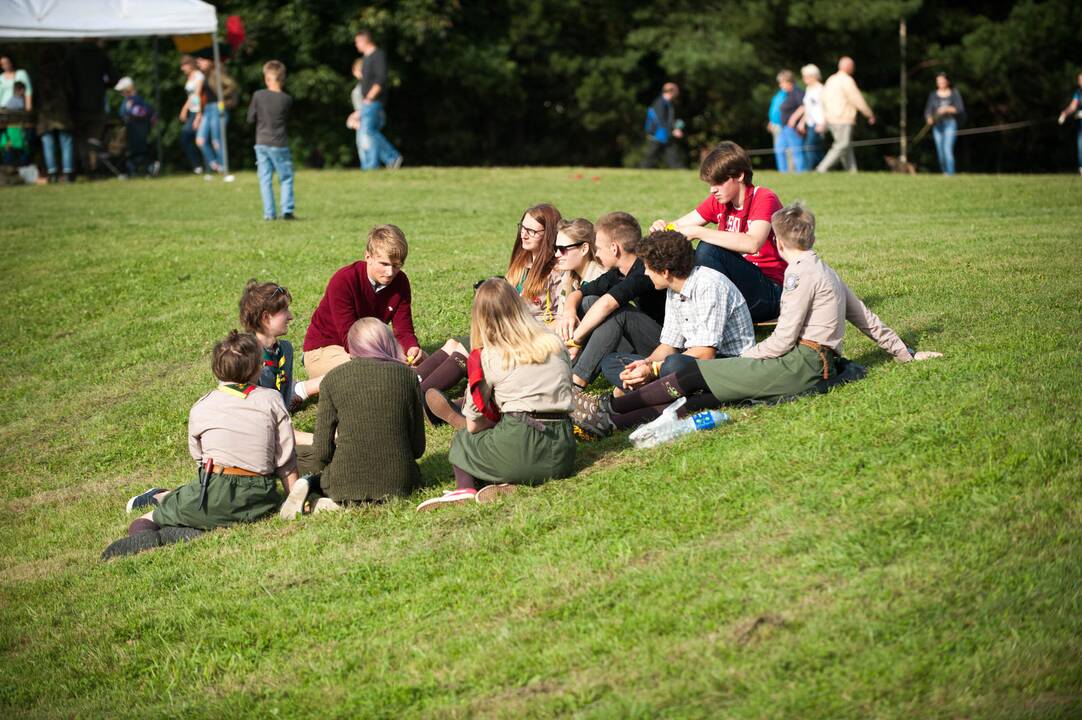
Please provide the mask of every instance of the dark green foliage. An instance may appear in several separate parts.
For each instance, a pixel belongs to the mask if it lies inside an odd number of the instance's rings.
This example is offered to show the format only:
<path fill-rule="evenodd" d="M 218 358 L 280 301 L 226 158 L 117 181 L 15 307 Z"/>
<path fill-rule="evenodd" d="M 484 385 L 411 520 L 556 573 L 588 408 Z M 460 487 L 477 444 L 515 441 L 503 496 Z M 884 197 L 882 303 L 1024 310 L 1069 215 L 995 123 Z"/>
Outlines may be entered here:
<path fill-rule="evenodd" d="M 948 3 L 941 0 L 874 0 L 857 4 L 838 0 L 750 0 L 746 2 L 573 2 L 569 0 L 406 0 L 399 2 L 226 0 L 218 3 L 220 16 L 241 15 L 249 36 L 229 68 L 245 89 L 229 135 L 234 166 L 250 168 L 252 130 L 242 118 L 247 99 L 261 84 L 261 64 L 272 57 L 284 61 L 290 70 L 287 89 L 297 100 L 291 124 L 294 156 L 301 161 L 317 150 L 331 167 L 356 163 L 353 133 L 344 127 L 352 84 L 353 32 L 364 25 L 390 55 L 389 136 L 404 152 L 410 164 L 465 165 L 563 164 L 615 165 L 636 163 L 641 153 L 644 108 L 670 78 L 683 87 L 679 114 L 688 121 L 687 156 L 694 163 L 700 148 L 729 137 L 748 147 L 767 147 L 766 114 L 777 70 L 815 62 L 827 76 L 842 53 L 857 59 L 857 78 L 881 120 L 873 129 L 860 125 L 857 138 L 896 136 L 899 130 L 899 17 L 909 20 L 909 136 L 919 130 L 924 102 L 937 70 L 949 70 L 967 102 L 970 127 L 1037 118 L 1044 123 L 1027 129 L 960 139 L 956 152 L 963 171 L 1031 171 L 1073 168 L 1073 127 L 1058 128 L 1053 121 L 1074 88 L 1082 6 L 1071 0 Z M 175 112 L 183 100 L 174 70 L 176 55 L 163 39 L 163 138 L 171 160 L 180 162 Z M 152 76 L 150 39 L 115 43 L 111 51 L 119 70 L 133 74 L 148 90 Z M 883 154 L 898 154 L 895 146 L 860 149 L 862 166 L 881 169 Z M 911 157 L 926 169 L 936 170 L 931 138 L 912 150 Z"/>

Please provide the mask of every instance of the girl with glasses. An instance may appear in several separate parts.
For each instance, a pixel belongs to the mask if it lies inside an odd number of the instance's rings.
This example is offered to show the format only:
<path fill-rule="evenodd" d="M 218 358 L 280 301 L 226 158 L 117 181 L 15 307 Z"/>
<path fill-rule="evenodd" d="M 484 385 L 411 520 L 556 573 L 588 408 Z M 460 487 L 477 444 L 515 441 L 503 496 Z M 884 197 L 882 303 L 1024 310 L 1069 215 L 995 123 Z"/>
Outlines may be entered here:
<path fill-rule="evenodd" d="M 511 257 L 505 277 L 525 301 L 530 315 L 548 325 L 556 318 L 556 306 L 561 278 L 560 272 L 556 267 L 555 246 L 559 223 L 562 219 L 560 213 L 553 205 L 545 203 L 530 208 L 524 213 L 518 225 Z"/>

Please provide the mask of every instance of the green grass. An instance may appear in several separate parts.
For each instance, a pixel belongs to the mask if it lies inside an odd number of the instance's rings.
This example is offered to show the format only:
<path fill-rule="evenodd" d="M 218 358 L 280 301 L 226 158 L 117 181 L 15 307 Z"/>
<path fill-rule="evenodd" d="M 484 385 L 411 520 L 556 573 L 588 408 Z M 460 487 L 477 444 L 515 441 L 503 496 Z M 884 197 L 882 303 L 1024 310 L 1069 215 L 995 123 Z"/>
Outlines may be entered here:
<path fill-rule="evenodd" d="M 623 435 L 580 448 L 577 476 L 497 503 L 418 516 L 414 504 L 450 485 L 447 429 L 431 431 L 422 470 L 430 487 L 412 499 L 289 523 L 273 520 L 210 534 L 195 542 L 105 564 L 97 556 L 126 529 L 125 499 L 151 485 L 175 486 L 187 480 L 186 412 L 211 383 L 208 348 L 236 322 L 236 301 L 247 278 L 277 279 L 293 291 L 297 342 L 332 270 L 359 257 L 368 227 L 394 221 L 408 234 L 417 331 L 429 350 L 466 329 L 471 283 L 503 269 L 521 210 L 538 201 L 554 201 L 569 217 L 625 209 L 645 221 L 684 213 L 706 194 L 694 173 L 574 169 L 417 170 L 393 173 L 303 172 L 298 177 L 298 223 L 262 223 L 254 175 L 228 186 L 184 178 L 6 190 L 0 239 L 4 401 L 0 407 L 0 715 L 7 717 L 536 717 L 1077 717 L 1082 714 L 1082 580 L 1080 270 L 1072 261 L 1082 218 L 1082 181 L 1069 177 L 756 176 L 787 201 L 803 197 L 818 214 L 821 254 L 904 340 L 947 353 L 940 361 L 899 366 L 850 327 L 846 354 L 870 368 L 866 381 L 778 407 L 736 410 L 731 426 L 652 451 L 634 452 Z M 309 407 L 296 423 L 311 430 L 316 412 Z"/>

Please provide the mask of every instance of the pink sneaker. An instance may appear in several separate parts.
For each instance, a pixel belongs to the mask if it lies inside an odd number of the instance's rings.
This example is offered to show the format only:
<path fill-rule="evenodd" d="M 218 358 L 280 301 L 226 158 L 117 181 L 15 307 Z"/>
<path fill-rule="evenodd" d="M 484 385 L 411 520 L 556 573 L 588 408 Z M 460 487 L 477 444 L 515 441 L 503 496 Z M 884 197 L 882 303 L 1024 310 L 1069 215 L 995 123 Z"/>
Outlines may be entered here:
<path fill-rule="evenodd" d="M 419 512 L 431 510 L 439 507 L 445 504 L 459 504 L 463 503 L 474 502 L 478 491 L 474 489 L 458 489 L 449 491 L 440 496 L 427 500 L 418 505 L 416 509 Z"/>

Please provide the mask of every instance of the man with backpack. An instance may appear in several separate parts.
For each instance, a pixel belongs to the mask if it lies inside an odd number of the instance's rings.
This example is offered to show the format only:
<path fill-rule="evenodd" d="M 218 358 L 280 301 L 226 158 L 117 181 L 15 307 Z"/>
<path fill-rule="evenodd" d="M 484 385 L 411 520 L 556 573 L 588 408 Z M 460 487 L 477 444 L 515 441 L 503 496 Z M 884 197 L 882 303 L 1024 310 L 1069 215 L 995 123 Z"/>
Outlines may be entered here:
<path fill-rule="evenodd" d="M 647 136 L 647 148 L 641 168 L 655 168 L 660 157 L 664 156 L 664 165 L 672 170 L 684 167 L 678 156 L 678 148 L 675 141 L 683 137 L 684 121 L 676 119 L 674 102 L 679 93 L 679 88 L 675 83 L 666 82 L 661 93 L 650 106 L 647 111 L 644 129 Z"/>

